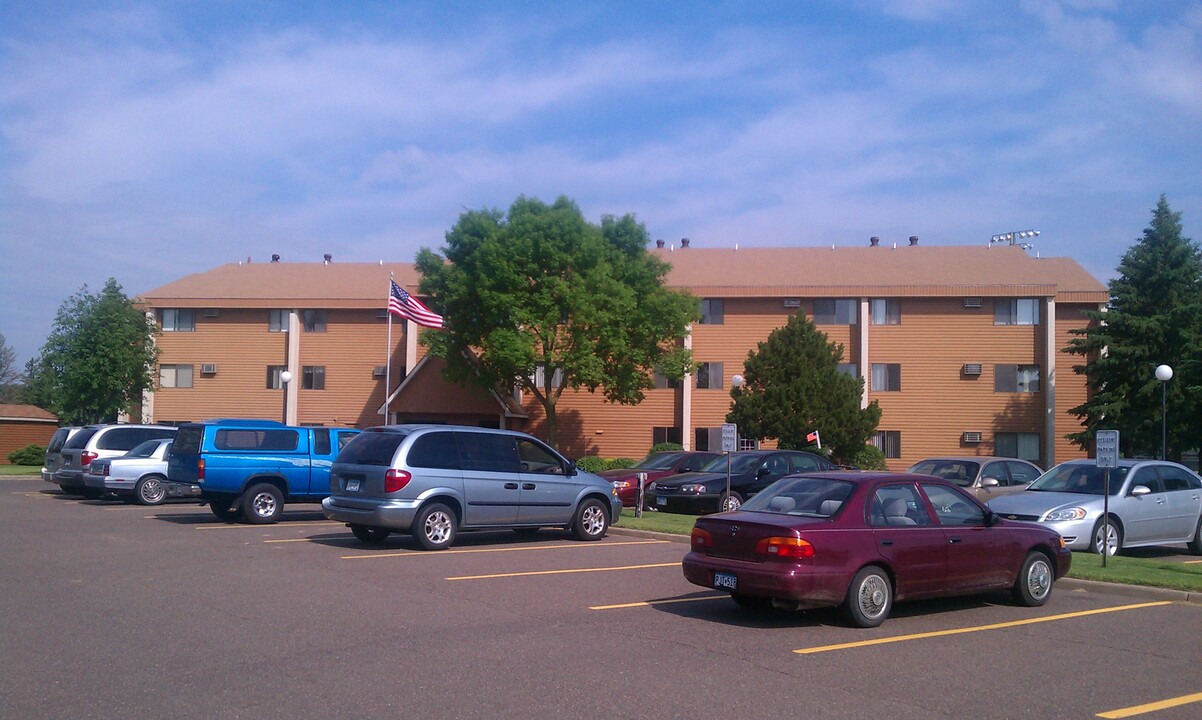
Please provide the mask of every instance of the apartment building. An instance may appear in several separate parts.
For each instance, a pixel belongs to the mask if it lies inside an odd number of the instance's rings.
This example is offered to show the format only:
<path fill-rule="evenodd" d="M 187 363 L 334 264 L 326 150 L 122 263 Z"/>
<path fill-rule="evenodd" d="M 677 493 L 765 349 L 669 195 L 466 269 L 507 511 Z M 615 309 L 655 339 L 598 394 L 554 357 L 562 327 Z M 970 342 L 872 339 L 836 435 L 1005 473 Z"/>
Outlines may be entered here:
<path fill-rule="evenodd" d="M 639 406 L 613 405 L 590 393 L 565 393 L 558 405 L 561 448 L 567 455 L 642 456 L 654 442 L 674 441 L 695 449 L 716 448 L 730 402 L 731 378 L 741 373 L 747 355 L 792 313 L 804 312 L 844 351 L 843 370 L 866 379 L 862 403 L 878 400 L 883 412 L 876 440 L 893 468 L 903 468 L 919 458 L 941 454 L 1018 456 L 1046 466 L 1085 454 L 1063 437 L 1080 426 L 1068 410 L 1087 399 L 1084 378 L 1071 370 L 1082 359 L 1062 352 L 1074 329 L 1087 325 L 1083 312 L 1105 306 L 1108 289 L 1070 258 L 1036 258 L 1018 246 L 922 246 L 912 237 L 909 244 L 832 248 L 706 248 L 660 244 L 651 251 L 672 265 L 668 285 L 686 289 L 698 298 L 702 317 L 686 340 L 700 369 L 682 383 L 659 382 Z M 539 405 L 504 388 L 487 393 L 446 383 L 438 359 L 425 357 L 417 332 L 439 332 L 389 320 L 385 310 L 390 277 L 414 294 L 419 279 L 411 263 L 347 264 L 328 261 L 311 263 L 235 263 L 191 275 L 142 295 L 139 300 L 161 326 L 159 386 L 145 398 L 142 420 L 169 423 L 218 416 L 280 418 L 292 423 L 367 426 L 389 422 L 446 422 L 522 429 L 539 435 L 544 423 Z"/>

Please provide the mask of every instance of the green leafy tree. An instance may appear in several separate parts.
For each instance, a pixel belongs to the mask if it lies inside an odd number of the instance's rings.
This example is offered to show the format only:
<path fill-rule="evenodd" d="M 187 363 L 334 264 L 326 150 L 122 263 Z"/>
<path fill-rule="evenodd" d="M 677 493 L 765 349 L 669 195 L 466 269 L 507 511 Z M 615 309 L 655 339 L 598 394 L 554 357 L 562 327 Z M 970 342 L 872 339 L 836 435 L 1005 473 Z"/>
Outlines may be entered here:
<path fill-rule="evenodd" d="M 1167 458 L 1180 459 L 1181 451 L 1198 447 L 1197 418 L 1202 405 L 1202 253 L 1190 239 L 1182 237 L 1181 214 L 1172 212 L 1164 196 L 1160 197 L 1150 225 L 1119 262 L 1118 276 L 1109 282 L 1110 301 L 1106 312 L 1087 311 L 1089 326 L 1075 331 L 1064 352 L 1083 356 L 1087 362 L 1072 369 L 1086 378 L 1090 399 L 1069 411 L 1080 418 L 1083 430 L 1065 436 L 1084 449 L 1091 450 L 1097 429 L 1119 430 L 1123 456 L 1159 456 L 1161 445 L 1161 413 L 1162 391 L 1167 395 Z M 1155 376 L 1155 368 L 1162 363 L 1172 366 L 1175 375 L 1164 387 Z"/>
<path fill-rule="evenodd" d="M 653 385 L 653 369 L 678 379 L 692 368 L 691 354 L 680 343 L 698 312 L 697 301 L 686 293 L 666 289 L 664 282 L 669 266 L 646 252 L 649 234 L 631 215 L 603 218 L 600 226 L 588 223 L 575 203 L 563 196 L 552 205 L 520 196 L 505 215 L 497 210 L 467 211 L 447 234 L 443 257 L 424 247 L 417 256 L 421 292 L 432 297 L 433 307 L 443 313 L 447 326 L 441 331 L 423 334 L 432 354 L 446 359 L 448 380 L 490 389 L 516 387 L 532 394 L 545 411 L 547 440 L 558 446 L 557 401 L 566 389 L 601 392 L 609 402 L 636 405 Z"/>
<path fill-rule="evenodd" d="M 7 344 L 5 336 L 0 332 L 0 403 L 19 403 L 22 393 L 21 381 L 23 376 L 16 364 L 16 354 L 12 347 Z"/>
<path fill-rule="evenodd" d="M 30 395 L 40 400 L 66 424 L 84 424 L 115 419 L 119 412 L 140 402 L 143 391 L 151 387 L 157 354 L 154 344 L 156 325 L 126 297 L 114 279 L 110 278 L 98 295 L 89 294 L 86 285 L 60 305 L 51 333 L 35 361 L 31 361 Z"/>
<path fill-rule="evenodd" d="M 734 402 L 726 420 L 738 424 L 740 436 L 759 439 L 776 438 L 781 448 L 801 449 L 810 445 L 806 435 L 817 429 L 825 446 L 836 461 L 851 463 L 863 452 L 866 441 L 876 430 L 882 413 L 876 401 L 861 409 L 863 379 L 838 371 L 844 349 L 830 340 L 801 312 L 789 317 L 787 324 L 775 330 L 750 353 L 744 364 L 744 385 L 731 390 Z"/>

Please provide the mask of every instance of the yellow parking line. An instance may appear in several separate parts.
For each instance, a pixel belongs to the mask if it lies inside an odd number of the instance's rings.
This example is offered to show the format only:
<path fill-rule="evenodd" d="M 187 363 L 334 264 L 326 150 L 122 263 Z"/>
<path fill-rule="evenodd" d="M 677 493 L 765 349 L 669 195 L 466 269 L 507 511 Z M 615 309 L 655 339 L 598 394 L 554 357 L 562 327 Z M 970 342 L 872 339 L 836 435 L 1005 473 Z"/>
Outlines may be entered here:
<path fill-rule="evenodd" d="M 641 541 L 627 541 L 592 543 L 582 543 L 551 545 L 466 549 L 435 551 L 410 551 L 362 555 L 341 556 L 341 559 L 358 559 L 381 558 L 409 556 L 434 557 L 457 554 L 464 554 L 537 550 L 605 547 L 619 545 L 665 544 L 671 541 L 663 540 L 643 540 Z"/>
<path fill-rule="evenodd" d="M 598 572 L 668 567 L 679 566 L 680 562 L 664 563 L 614 567 L 584 568 L 536 571 L 508 573 L 468 576 L 449 577 L 444 579 L 451 581 L 488 579 L 517 577 Z"/>
<path fill-rule="evenodd" d="M 882 638 L 877 639 L 793 650 L 796 654 L 810 654 L 921 639 L 989 630 L 993 630 L 1113 612 L 1160 606 L 1172 604 L 1170 600 L 1097 609 L 987 625 Z"/>
<path fill-rule="evenodd" d="M 344 523 L 332 522 L 320 522 L 294 521 L 292 522 L 280 522 L 272 524 L 233 524 L 211 525 L 199 526 L 194 529 L 199 530 L 234 529 L 265 529 L 275 527 L 281 527 L 302 526 L 307 527 L 330 526 L 344 525 Z"/>
<path fill-rule="evenodd" d="M 1125 718 L 1188 704 L 1202 701 L 1202 692 L 1151 703 L 1096 714 L 1096 717 L 1113 719 L 1118 718 Z"/>
<path fill-rule="evenodd" d="M 653 606 L 691 602 L 712 600 L 729 598 L 729 594 L 722 594 L 699 597 L 667 599 L 635 602 L 609 605 L 593 606 L 588 607 L 591 610 L 602 610 L 625 609 L 639 607 L 649 607 Z"/>

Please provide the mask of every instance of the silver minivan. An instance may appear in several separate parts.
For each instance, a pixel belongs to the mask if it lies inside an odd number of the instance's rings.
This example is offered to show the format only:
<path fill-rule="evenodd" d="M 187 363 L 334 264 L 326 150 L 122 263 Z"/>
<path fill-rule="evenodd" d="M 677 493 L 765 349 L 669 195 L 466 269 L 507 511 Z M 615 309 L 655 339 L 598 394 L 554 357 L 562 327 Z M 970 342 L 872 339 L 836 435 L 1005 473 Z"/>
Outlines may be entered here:
<path fill-rule="evenodd" d="M 49 481 L 59 485 L 63 492 L 96 499 L 103 494 L 101 490 L 87 487 L 83 478 L 88 466 L 94 459 L 119 457 L 147 440 L 163 438 L 174 438 L 178 429 L 172 426 L 128 424 L 99 424 L 83 426 L 65 442 L 60 452 L 61 464 L 53 473 Z"/>
<path fill-rule="evenodd" d="M 360 541 L 379 542 L 394 532 L 411 534 L 422 548 L 433 550 L 449 548 L 459 531 L 509 528 L 530 533 L 541 527 L 568 528 L 578 540 L 600 540 L 621 511 L 621 503 L 612 484 L 599 476 L 581 470 L 543 442 L 527 434 L 514 431 L 450 425 L 395 425 L 370 428 L 353 438 L 340 452 L 330 473 L 330 496 L 322 502 L 323 510 L 330 519 L 346 523 Z"/>
<path fill-rule="evenodd" d="M 54 472 L 62 465 L 61 451 L 63 446 L 68 439 L 81 428 L 74 426 L 65 426 L 57 429 L 48 443 L 44 456 L 44 463 L 41 469 L 41 476 L 44 481 L 53 482 Z"/>

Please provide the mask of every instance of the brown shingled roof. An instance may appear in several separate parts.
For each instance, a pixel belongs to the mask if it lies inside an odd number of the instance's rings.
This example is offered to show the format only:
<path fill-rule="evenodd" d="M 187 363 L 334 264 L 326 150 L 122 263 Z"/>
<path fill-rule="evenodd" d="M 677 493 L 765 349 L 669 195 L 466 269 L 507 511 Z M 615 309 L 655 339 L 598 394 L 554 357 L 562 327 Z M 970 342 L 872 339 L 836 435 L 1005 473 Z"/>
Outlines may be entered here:
<path fill-rule="evenodd" d="M 56 415 L 36 406 L 24 404 L 0 404 L 0 420 L 21 420 L 58 423 L 58 419 Z"/>

